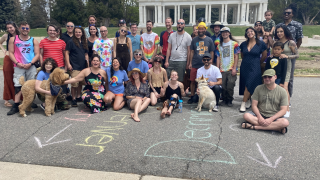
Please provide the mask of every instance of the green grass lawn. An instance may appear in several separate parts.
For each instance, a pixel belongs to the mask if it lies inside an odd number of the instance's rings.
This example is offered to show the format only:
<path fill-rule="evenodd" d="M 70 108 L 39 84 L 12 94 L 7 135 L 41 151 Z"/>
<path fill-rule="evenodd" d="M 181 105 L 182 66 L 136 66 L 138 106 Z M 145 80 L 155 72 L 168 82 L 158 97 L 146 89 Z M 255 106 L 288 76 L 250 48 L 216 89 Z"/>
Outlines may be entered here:
<path fill-rule="evenodd" d="M 0 65 L 3 65 L 3 59 L 5 58 L 0 58 Z"/>
<path fill-rule="evenodd" d="M 320 35 L 320 26 L 314 25 L 304 25 L 303 28 L 303 32 L 304 36 L 309 36 L 307 37 L 312 38 L 313 35 Z M 245 26 L 232 26 L 234 27 L 230 27 L 232 35 L 235 36 L 244 36 L 245 29 L 248 28 Z M 30 36 L 36 37 L 38 36 L 42 36 L 46 37 L 47 35 L 46 29 L 44 28 L 40 28 L 38 29 L 31 29 L 30 34 Z M 108 37 L 112 38 L 115 36 L 115 32 L 118 30 L 118 27 L 108 27 Z M 160 35 L 160 33 L 166 29 L 165 27 L 157 27 L 153 28 L 153 32 L 154 32 Z M 192 32 L 192 27 L 186 27 L 185 29 L 190 35 Z M 2 36 L 4 33 L 5 32 L 0 32 L 0 36 Z M 64 28 L 61 30 L 64 32 L 67 30 Z M 146 32 L 146 28 L 142 28 L 144 29 L 144 32 Z M 173 27 L 174 30 L 176 30 L 176 27 Z M 210 29 L 207 30 L 211 33 Z"/>

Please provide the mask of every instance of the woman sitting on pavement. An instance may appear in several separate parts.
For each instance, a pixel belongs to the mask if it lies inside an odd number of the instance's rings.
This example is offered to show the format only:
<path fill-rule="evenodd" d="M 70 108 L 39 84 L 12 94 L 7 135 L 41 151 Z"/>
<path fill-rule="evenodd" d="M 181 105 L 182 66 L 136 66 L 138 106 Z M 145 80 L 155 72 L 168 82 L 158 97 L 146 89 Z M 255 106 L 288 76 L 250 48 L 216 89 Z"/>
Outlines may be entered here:
<path fill-rule="evenodd" d="M 174 70 L 172 70 L 170 74 L 170 80 L 164 83 L 164 87 L 162 88 L 161 89 L 161 97 L 165 95 L 167 100 L 163 103 L 163 108 L 161 114 L 161 118 L 165 118 L 166 114 L 170 116 L 172 112 L 179 102 L 180 99 L 182 99 L 182 96 L 186 96 L 186 95 L 189 91 L 189 86 L 184 92 L 184 87 L 183 83 L 179 82 L 178 79 L 178 73 Z"/>
<path fill-rule="evenodd" d="M 124 85 L 124 83 L 127 83 L 128 79 L 128 77 L 126 72 L 121 65 L 121 63 L 117 57 L 114 57 L 112 61 L 112 66 L 107 68 L 106 71 L 108 79 L 107 78 L 108 86 L 108 91 L 105 96 L 103 100 L 107 103 L 111 103 L 113 100 L 113 109 L 116 111 L 120 110 L 124 105 L 125 103 L 123 96 L 124 90 L 125 90 Z"/>
<path fill-rule="evenodd" d="M 161 88 L 163 87 L 164 83 L 168 81 L 168 78 L 165 69 L 161 67 L 162 61 L 164 58 L 161 54 L 157 54 L 159 55 L 156 55 L 153 62 L 153 66 L 152 68 L 148 70 L 148 79 L 150 87 L 150 91 L 151 105 L 153 106 L 157 104 L 159 97 L 160 99 Z"/>
<path fill-rule="evenodd" d="M 105 103 L 103 100 L 106 91 L 104 85 L 105 85 L 105 81 L 107 78 L 106 72 L 102 69 L 100 67 L 101 63 L 100 56 L 96 54 L 93 54 L 92 58 L 90 60 L 91 67 L 85 69 L 80 72 L 77 76 L 66 81 L 65 80 L 65 84 L 69 84 L 82 81 L 85 80 L 86 84 L 87 85 L 83 88 L 82 97 L 83 101 L 86 106 L 90 108 L 92 114 L 93 113 L 98 113 L 102 111 L 106 110 Z"/>
<path fill-rule="evenodd" d="M 134 113 L 131 114 L 131 116 L 135 122 L 140 122 L 140 120 L 138 116 L 139 113 L 147 108 L 150 103 L 150 93 L 149 88 L 147 83 L 145 83 L 143 79 L 144 75 L 138 68 L 135 68 L 127 74 L 130 80 L 127 84 L 125 89 L 125 93 L 124 94 L 127 100 L 127 104 L 129 108 L 134 110 Z"/>
<path fill-rule="evenodd" d="M 41 69 L 37 75 L 36 81 L 35 84 L 35 90 L 38 92 L 37 95 L 40 101 L 42 101 L 42 105 L 41 103 L 40 106 L 44 111 L 45 109 L 45 96 L 43 96 L 39 93 L 42 93 L 51 96 L 51 92 L 40 88 L 40 86 L 43 80 L 48 80 L 50 75 L 53 71 L 54 69 L 58 67 L 57 63 L 51 58 L 47 58 L 42 64 Z"/>

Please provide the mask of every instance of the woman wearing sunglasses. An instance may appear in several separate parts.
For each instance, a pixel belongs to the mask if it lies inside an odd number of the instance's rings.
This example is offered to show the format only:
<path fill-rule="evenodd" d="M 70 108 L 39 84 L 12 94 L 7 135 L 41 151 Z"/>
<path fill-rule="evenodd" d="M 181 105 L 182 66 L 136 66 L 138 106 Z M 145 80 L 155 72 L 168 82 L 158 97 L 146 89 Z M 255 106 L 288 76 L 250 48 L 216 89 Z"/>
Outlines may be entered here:
<path fill-rule="evenodd" d="M 15 94 L 15 90 L 13 80 L 14 69 L 13 68 L 13 64 L 9 56 L 8 46 L 10 38 L 20 34 L 20 33 L 17 26 L 14 22 L 10 21 L 6 23 L 7 34 L 5 34 L 1 37 L 0 42 L 0 47 L 3 52 L 5 56 L 3 60 L 3 69 L 4 83 L 3 98 L 5 101 L 4 105 L 7 107 L 12 107 L 12 104 L 9 103 L 9 100 L 14 100 Z M 6 48 L 4 48 L 2 44 L 5 40 L 6 42 Z"/>
<path fill-rule="evenodd" d="M 157 104 L 159 97 L 160 99 L 161 88 L 163 87 L 164 83 L 168 81 L 167 73 L 165 69 L 161 67 L 161 64 L 164 58 L 161 54 L 160 52 L 159 54 L 155 56 L 153 63 L 153 67 L 148 71 L 148 79 L 150 87 L 150 91 L 151 105 L 153 106 Z"/>
<path fill-rule="evenodd" d="M 113 54 L 114 52 L 114 57 L 119 57 L 121 60 L 122 67 L 127 71 L 129 62 L 132 61 L 132 46 L 131 39 L 127 37 L 126 38 L 127 32 L 127 27 L 123 26 L 120 29 L 120 36 L 116 38 L 114 38 L 114 45 L 115 43 Z"/>

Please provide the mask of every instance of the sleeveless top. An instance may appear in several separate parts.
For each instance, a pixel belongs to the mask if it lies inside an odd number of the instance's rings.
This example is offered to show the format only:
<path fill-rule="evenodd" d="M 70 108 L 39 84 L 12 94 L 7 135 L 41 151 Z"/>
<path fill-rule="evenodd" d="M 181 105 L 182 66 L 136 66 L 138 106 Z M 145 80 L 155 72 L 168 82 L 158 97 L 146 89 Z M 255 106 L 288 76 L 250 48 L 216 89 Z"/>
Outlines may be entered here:
<path fill-rule="evenodd" d="M 85 91 L 96 92 L 104 95 L 106 92 L 104 87 L 105 81 L 103 77 L 100 73 L 96 74 L 95 74 L 91 72 L 90 73 L 87 77 L 86 75 L 85 79 L 86 85 L 83 90 Z M 91 68 L 90 69 L 91 71 Z"/>
<path fill-rule="evenodd" d="M 158 74 L 157 75 L 154 71 L 154 67 L 152 67 L 149 72 L 150 72 L 151 76 L 152 84 L 153 87 L 162 87 L 164 83 L 164 74 L 165 76 L 167 75 L 165 69 L 161 67 L 160 68 L 161 72 Z"/>
<path fill-rule="evenodd" d="M 291 59 L 287 59 L 287 71 L 286 75 L 285 82 L 289 82 L 291 73 L 291 69 L 292 65 L 291 63 Z M 284 54 L 290 56 L 288 55 L 292 55 L 292 52 L 289 46 L 289 40 L 285 42 L 284 45 L 284 50 L 283 52 Z"/>
<path fill-rule="evenodd" d="M 93 53 L 93 49 L 92 51 L 94 43 L 92 43 L 88 40 L 90 39 L 87 39 L 88 45 L 88 50 L 89 48 L 88 54 L 89 58 L 91 58 Z"/>
<path fill-rule="evenodd" d="M 174 91 L 170 86 L 170 82 L 168 86 L 166 89 L 165 96 L 166 94 L 166 99 L 170 99 L 170 98 L 173 94 L 177 94 L 181 100 L 181 92 L 179 84 L 178 86 Z"/>
<path fill-rule="evenodd" d="M 34 38 L 32 37 L 26 41 L 21 40 L 19 37 L 19 35 L 16 35 L 14 42 L 14 55 L 18 63 L 27 64 L 31 63 L 32 59 L 35 57 L 34 50 L 34 44 L 33 42 Z M 13 65 L 16 66 L 16 64 Z"/>
<path fill-rule="evenodd" d="M 119 37 L 117 37 L 116 52 L 117 57 L 119 57 L 121 61 L 121 64 L 124 70 L 127 72 L 129 61 L 130 63 L 130 56 L 128 43 L 127 40 L 128 42 L 128 37 L 126 37 L 126 43 L 124 44 L 119 44 Z"/>

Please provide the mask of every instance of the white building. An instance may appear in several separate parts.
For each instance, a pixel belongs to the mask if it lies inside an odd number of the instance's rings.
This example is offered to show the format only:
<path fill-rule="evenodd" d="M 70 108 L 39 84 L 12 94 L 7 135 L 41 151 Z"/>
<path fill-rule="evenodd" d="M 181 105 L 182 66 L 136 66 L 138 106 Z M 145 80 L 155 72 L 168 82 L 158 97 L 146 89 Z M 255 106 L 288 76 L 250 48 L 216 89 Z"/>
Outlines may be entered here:
<path fill-rule="evenodd" d="M 174 22 L 183 17 L 182 9 L 190 9 L 190 13 L 189 15 L 190 21 L 189 25 L 195 25 L 197 20 L 196 17 L 196 8 L 205 8 L 205 14 L 206 24 L 210 25 L 211 21 L 219 21 L 226 25 L 228 24 L 227 19 L 228 11 L 233 10 L 233 15 L 232 22 L 229 22 L 229 25 L 250 25 L 259 20 L 261 21 L 264 20 L 264 12 L 267 10 L 268 0 L 194 0 L 190 1 L 186 0 L 139 0 L 139 26 L 144 27 L 147 20 L 151 20 L 155 23 L 154 26 L 165 26 L 165 18 L 169 16 L 170 12 L 170 9 L 174 9 Z M 211 20 L 211 12 L 212 8 L 219 8 L 219 19 Z"/>

